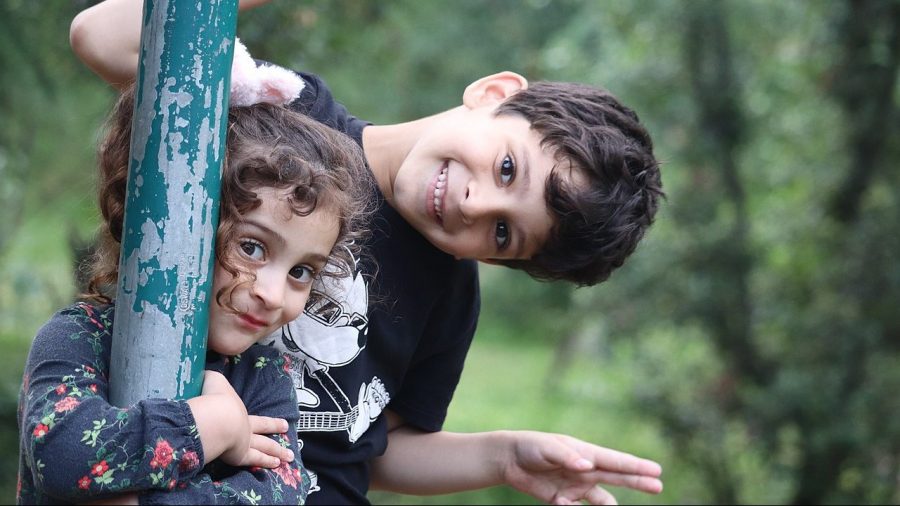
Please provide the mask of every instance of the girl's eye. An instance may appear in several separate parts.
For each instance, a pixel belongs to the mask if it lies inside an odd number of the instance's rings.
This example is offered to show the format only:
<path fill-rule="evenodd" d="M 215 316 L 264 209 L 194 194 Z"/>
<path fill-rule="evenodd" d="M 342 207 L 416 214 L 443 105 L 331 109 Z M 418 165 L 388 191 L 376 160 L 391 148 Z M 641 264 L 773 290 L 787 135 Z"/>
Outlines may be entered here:
<path fill-rule="evenodd" d="M 495 229 L 495 238 L 497 245 L 498 249 L 502 251 L 508 246 L 509 242 L 509 230 L 507 224 L 502 220 L 497 222 Z"/>
<path fill-rule="evenodd" d="M 514 179 L 516 170 L 515 163 L 509 155 L 505 156 L 500 165 L 500 180 L 503 185 L 507 185 L 511 183 Z"/>
<path fill-rule="evenodd" d="M 263 245 L 259 242 L 247 239 L 245 239 L 240 241 L 239 245 L 243 253 L 252 260 L 261 261 L 265 259 L 265 250 Z"/>
<path fill-rule="evenodd" d="M 308 283 L 312 281 L 315 275 L 314 271 L 310 267 L 303 265 L 299 265 L 291 269 L 289 275 L 294 278 L 298 281 L 302 283 Z"/>

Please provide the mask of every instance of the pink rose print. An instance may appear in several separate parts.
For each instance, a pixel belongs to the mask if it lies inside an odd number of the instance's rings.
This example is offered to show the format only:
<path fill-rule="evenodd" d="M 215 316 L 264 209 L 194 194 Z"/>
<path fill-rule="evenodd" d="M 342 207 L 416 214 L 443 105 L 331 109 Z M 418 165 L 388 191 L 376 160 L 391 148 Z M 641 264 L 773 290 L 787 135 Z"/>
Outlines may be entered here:
<path fill-rule="evenodd" d="M 36 438 L 40 438 L 47 434 L 50 430 L 48 426 L 43 424 L 38 424 L 35 428 L 33 432 L 33 434 Z"/>
<path fill-rule="evenodd" d="M 291 362 L 291 358 L 287 355 L 283 355 L 284 360 L 284 364 L 283 369 L 285 373 L 290 373 Z"/>
<path fill-rule="evenodd" d="M 174 489 L 175 485 L 176 485 L 176 481 L 175 479 L 171 479 L 166 487 L 170 490 Z"/>
<path fill-rule="evenodd" d="M 102 476 L 109 468 L 108 464 L 107 464 L 106 460 L 103 460 L 91 466 L 91 474 L 98 476 Z"/>
<path fill-rule="evenodd" d="M 90 391 L 96 394 L 98 390 L 98 388 L 96 384 L 91 384 L 88 388 Z"/>
<path fill-rule="evenodd" d="M 199 467 L 199 458 L 196 452 L 192 451 L 185 451 L 180 460 L 179 465 L 179 470 L 183 472 L 192 470 L 193 469 Z"/>
<path fill-rule="evenodd" d="M 273 470 L 281 479 L 285 484 L 295 489 L 297 488 L 298 483 L 297 476 L 290 467 L 288 463 L 282 461 L 281 465 Z"/>
<path fill-rule="evenodd" d="M 79 405 L 79 401 L 73 397 L 65 397 L 65 398 L 55 403 L 55 411 L 59 413 L 59 412 L 63 412 L 68 411 L 74 408 Z"/>
<path fill-rule="evenodd" d="M 170 464 L 173 458 L 173 450 L 169 443 L 163 439 L 157 442 L 154 452 L 154 456 L 150 463 L 152 468 L 156 468 L 160 467 L 165 468 Z"/>
<path fill-rule="evenodd" d="M 90 487 L 91 479 L 86 475 L 84 476 L 78 480 L 77 484 L 79 489 L 86 490 Z"/>
<path fill-rule="evenodd" d="M 57 386 L 55 390 L 56 394 L 61 395 L 65 394 L 66 390 L 66 386 L 65 384 L 61 384 Z"/>
<path fill-rule="evenodd" d="M 95 371 L 93 367 L 85 365 L 84 368 L 85 371 L 90 373 L 94 373 Z"/>

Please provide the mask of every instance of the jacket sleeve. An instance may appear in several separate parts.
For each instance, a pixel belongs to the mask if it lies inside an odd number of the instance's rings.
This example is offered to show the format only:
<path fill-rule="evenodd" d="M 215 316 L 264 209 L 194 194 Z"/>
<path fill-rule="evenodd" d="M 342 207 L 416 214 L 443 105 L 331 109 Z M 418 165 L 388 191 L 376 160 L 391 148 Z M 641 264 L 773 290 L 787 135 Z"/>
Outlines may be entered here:
<path fill-rule="evenodd" d="M 84 501 L 102 496 L 152 489 L 166 489 L 173 483 L 188 479 L 199 471 L 203 456 L 192 413 L 185 402 L 157 399 L 142 401 L 126 408 L 113 407 L 108 401 L 108 371 L 112 318 L 112 308 L 101 309 L 87 304 L 77 304 L 56 314 L 39 332 L 32 345 L 26 365 L 20 401 L 19 420 L 24 467 L 23 472 L 30 472 L 37 491 L 63 501 Z"/>
<path fill-rule="evenodd" d="M 176 484 L 169 492 L 148 491 L 139 498 L 142 504 L 303 504 L 310 489 L 310 475 L 301 462 L 296 429 L 298 418 L 297 404 L 292 381 L 286 371 L 286 360 L 271 349 L 255 346 L 237 358 L 241 363 L 227 377 L 244 401 L 249 414 L 287 419 L 289 426 L 287 433 L 268 436 L 294 452 L 294 460 L 275 469 L 235 467 L 225 465 L 220 461 L 216 461 L 205 467 L 202 473 L 185 482 Z"/>

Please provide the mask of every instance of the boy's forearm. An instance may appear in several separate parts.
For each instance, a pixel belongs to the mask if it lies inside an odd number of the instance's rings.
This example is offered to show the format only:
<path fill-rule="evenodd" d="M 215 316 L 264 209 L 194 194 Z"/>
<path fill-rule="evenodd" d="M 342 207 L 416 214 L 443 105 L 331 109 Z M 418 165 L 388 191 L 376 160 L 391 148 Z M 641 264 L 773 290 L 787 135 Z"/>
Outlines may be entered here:
<path fill-rule="evenodd" d="M 502 483 L 502 470 L 505 460 L 509 458 L 510 440 L 503 431 L 467 434 L 446 432 L 427 433 L 404 426 L 390 432 L 387 450 L 383 456 L 373 461 L 371 488 L 415 495 L 432 495 L 484 488 Z"/>
<path fill-rule="evenodd" d="M 73 20 L 70 27 L 70 44 L 74 52 L 84 64 L 106 81 L 117 88 L 122 89 L 135 79 L 139 59 L 142 17 L 144 0 L 106 0 L 79 13 Z M 269 0 L 241 0 L 238 7 L 242 10 L 268 3 Z"/>
<path fill-rule="evenodd" d="M 79 13 L 74 19 L 70 27 L 70 43 L 75 53 L 83 63 L 107 82 L 118 88 L 122 88 L 135 79 L 140 48 L 141 19 L 143 10 L 143 0 L 106 0 Z"/>

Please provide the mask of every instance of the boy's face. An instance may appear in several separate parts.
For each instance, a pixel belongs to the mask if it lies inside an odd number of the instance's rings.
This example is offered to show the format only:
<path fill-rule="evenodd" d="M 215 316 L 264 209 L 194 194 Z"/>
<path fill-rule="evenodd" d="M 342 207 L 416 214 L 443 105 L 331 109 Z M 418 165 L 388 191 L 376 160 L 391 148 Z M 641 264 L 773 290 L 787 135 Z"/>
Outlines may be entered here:
<path fill-rule="evenodd" d="M 557 162 L 550 151 L 542 148 L 540 137 L 523 117 L 512 114 L 497 116 L 493 113 L 505 97 L 499 92 L 483 96 L 478 100 L 464 100 L 464 105 L 441 115 L 422 132 L 396 172 L 393 182 L 391 204 L 409 223 L 438 248 L 457 257 L 483 260 L 502 259 L 527 259 L 539 251 L 555 222 L 545 203 L 545 182 Z"/>
<path fill-rule="evenodd" d="M 224 355 L 236 355 L 300 315 L 307 302 L 314 277 L 324 266 L 337 238 L 339 227 L 338 218 L 326 208 L 320 207 L 308 216 L 295 216 L 283 200 L 286 190 L 279 191 L 269 188 L 256 190 L 263 204 L 242 216 L 243 221 L 237 225 L 237 234 L 231 251 L 234 262 L 244 270 L 255 274 L 255 280 L 243 279 L 237 280 L 217 262 L 214 275 L 208 338 L 208 348 Z M 236 281 L 243 281 L 231 293 L 230 302 L 238 312 L 234 313 L 218 303 L 214 297 L 220 290 Z M 227 295 L 221 302 L 228 302 Z"/>

